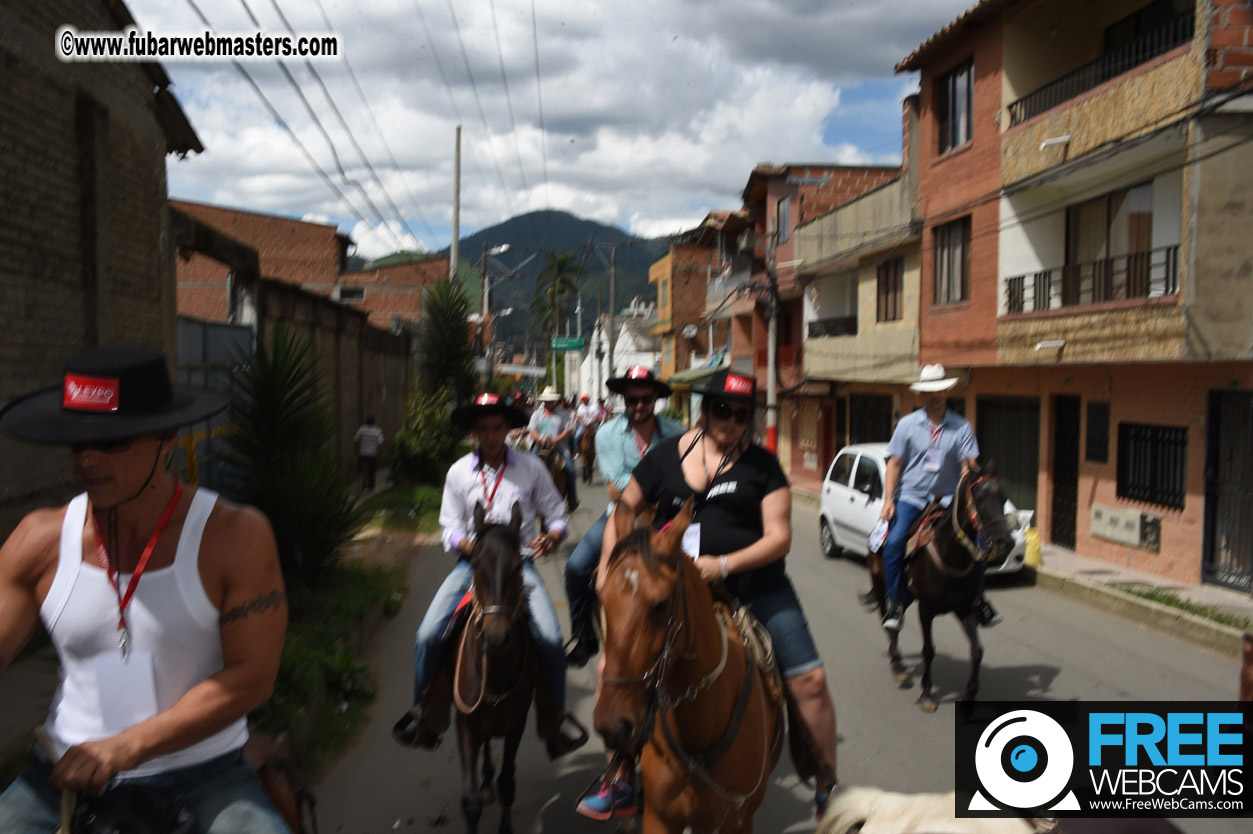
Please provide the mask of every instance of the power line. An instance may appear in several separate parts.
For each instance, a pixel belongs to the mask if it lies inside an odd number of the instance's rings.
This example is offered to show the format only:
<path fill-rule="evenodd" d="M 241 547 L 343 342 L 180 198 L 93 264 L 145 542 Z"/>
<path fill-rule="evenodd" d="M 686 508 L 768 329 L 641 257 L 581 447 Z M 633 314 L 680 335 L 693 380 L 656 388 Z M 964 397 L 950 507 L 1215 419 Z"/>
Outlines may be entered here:
<path fill-rule="evenodd" d="M 359 156 L 382 193 L 387 203 L 408 234 L 416 241 L 420 242 L 420 238 L 409 225 L 403 214 L 397 206 L 355 136 L 350 126 L 335 102 L 327 86 L 311 62 L 306 60 L 305 65 L 319 86 L 326 100 Z M 295 35 L 295 30 L 284 14 L 277 0 L 269 0 L 287 29 Z"/>
<path fill-rule="evenodd" d="M 449 12 L 453 22 L 456 35 L 481 120 L 487 137 L 489 148 L 492 154 L 497 174 L 509 208 L 510 215 L 515 214 L 509 190 L 504 178 L 499 159 L 494 146 L 494 138 L 488 125 L 463 39 L 452 0 L 448 0 Z"/>
<path fill-rule="evenodd" d="M 525 175 L 520 146 L 520 139 L 512 106 L 499 30 L 495 9 L 494 0 L 489 0 L 489 6 L 491 13 L 499 60 L 502 84 L 506 97 L 507 110 L 509 117 L 514 138 L 515 150 L 524 192 L 529 190 Z"/>
<path fill-rule="evenodd" d="M 416 213 L 430 235 L 433 245 L 437 240 L 437 236 L 421 209 L 419 201 L 410 188 L 404 170 L 398 162 L 375 115 L 351 65 L 348 61 L 347 55 L 343 55 L 343 61 L 344 65 L 365 107 L 367 113 L 386 150 L 393 165 L 400 176 L 402 184 L 407 192 Z M 331 23 L 320 0 L 315 0 L 328 31 L 333 31 L 334 27 Z"/>
<path fill-rule="evenodd" d="M 355 218 L 369 226 L 369 221 L 361 214 L 324 170 L 319 165 L 303 143 L 266 97 L 259 86 L 238 61 L 232 61 L 232 64 L 254 91 L 276 123 L 285 130 L 297 146 L 309 164 Z M 213 30 L 212 25 L 198 7 L 193 0 L 185 0 L 208 30 Z"/>
<path fill-rule="evenodd" d="M 279 61 L 276 65 L 296 92 L 306 111 L 327 143 L 337 168 L 344 182 L 357 188 L 375 217 L 379 219 L 382 227 L 390 234 L 399 248 L 403 249 L 403 243 L 395 232 L 387 224 L 382 213 L 374 203 L 363 186 L 357 181 L 348 176 L 332 140 L 301 88 L 283 62 Z M 242 6 L 255 27 L 259 30 L 263 28 L 260 22 L 253 13 L 246 0 L 240 0 Z"/>

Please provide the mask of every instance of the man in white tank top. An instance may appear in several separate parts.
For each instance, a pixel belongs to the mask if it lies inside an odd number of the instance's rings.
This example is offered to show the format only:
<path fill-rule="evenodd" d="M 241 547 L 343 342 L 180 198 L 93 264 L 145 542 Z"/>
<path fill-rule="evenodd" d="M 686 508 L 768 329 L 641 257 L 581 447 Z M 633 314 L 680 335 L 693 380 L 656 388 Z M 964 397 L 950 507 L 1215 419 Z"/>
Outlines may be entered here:
<path fill-rule="evenodd" d="M 193 812 L 205 834 L 276 834 L 290 830 L 270 805 L 241 753 L 248 734 L 244 717 L 269 697 L 277 672 L 287 621 L 286 599 L 275 541 L 268 520 L 257 510 L 223 501 L 208 490 L 184 486 L 161 465 L 174 445 L 178 426 L 205 419 L 225 407 L 225 399 L 212 391 L 171 384 L 164 356 L 143 348 L 97 348 L 69 359 L 61 384 L 17 400 L 0 411 L 0 428 L 22 441 L 69 446 L 75 473 L 85 491 L 67 505 L 27 514 L 0 550 L 0 673 L 7 669 L 42 618 L 61 661 L 61 681 L 44 728 L 50 748 L 0 795 L 0 831 L 10 834 L 50 834 L 59 824 L 57 791 L 97 792 L 121 782 L 145 784 L 178 798 Z"/>

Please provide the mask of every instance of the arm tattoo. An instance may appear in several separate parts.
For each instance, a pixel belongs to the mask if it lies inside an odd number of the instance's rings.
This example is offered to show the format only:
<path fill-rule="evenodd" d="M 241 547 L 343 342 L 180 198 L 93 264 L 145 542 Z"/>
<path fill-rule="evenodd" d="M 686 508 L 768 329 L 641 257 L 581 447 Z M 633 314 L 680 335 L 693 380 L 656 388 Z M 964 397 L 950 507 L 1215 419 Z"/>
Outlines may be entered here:
<path fill-rule="evenodd" d="M 222 614 L 220 618 L 220 625 L 226 625 L 246 617 L 252 614 L 278 609 L 285 603 L 286 597 L 282 591 L 276 589 L 243 603 Z"/>

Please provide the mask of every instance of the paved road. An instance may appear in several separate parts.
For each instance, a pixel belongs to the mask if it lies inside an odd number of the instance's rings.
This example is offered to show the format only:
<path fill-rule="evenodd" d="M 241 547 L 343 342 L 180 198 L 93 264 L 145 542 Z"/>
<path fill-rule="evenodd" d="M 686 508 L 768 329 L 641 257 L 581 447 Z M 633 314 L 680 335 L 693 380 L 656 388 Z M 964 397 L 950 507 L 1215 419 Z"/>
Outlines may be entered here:
<path fill-rule="evenodd" d="M 934 674 L 941 704 L 937 714 L 923 714 L 914 704 L 918 689 L 899 690 L 888 674 L 883 636 L 873 615 L 856 604 L 856 594 L 868 587 L 864 566 L 858 561 L 824 560 L 818 549 L 816 512 L 800 505 L 794 511 L 794 547 L 788 563 L 826 663 L 839 719 L 841 781 L 903 791 L 944 791 L 952 788 L 953 745 L 952 700 L 965 681 L 967 649 L 963 634 L 951 618 L 937 624 Z M 986 633 L 982 698 L 988 700 L 1146 699 L 1185 700 L 1234 698 L 1237 681 L 1236 662 L 1042 590 L 1011 582 L 998 584 L 991 591 L 1007 622 Z M 410 571 L 411 593 L 400 615 L 381 633 L 373 658 L 381 683 L 374 719 L 360 740 L 318 788 L 321 830 L 330 834 L 384 834 L 388 832 L 461 831 L 459 765 L 453 736 L 436 752 L 405 750 L 390 740 L 390 725 L 407 706 L 411 687 L 412 637 L 431 596 L 451 565 L 451 558 L 428 547 L 415 558 Z M 533 733 L 528 734 L 519 756 L 519 797 L 513 813 L 516 832 L 602 832 L 612 829 L 577 816 L 572 807 L 603 761 L 595 741 L 559 763 L 549 763 Z M 799 832 L 813 829 L 810 795 L 792 774 L 786 756 L 773 778 L 774 786 L 757 817 L 758 831 Z M 590 668 L 571 672 L 568 688 L 571 707 L 590 727 L 594 680 Z M 540 566 L 562 616 L 566 614 L 559 553 Z M 1189 834 L 1223 834 L 1248 830 L 1244 826 L 1206 819 L 1179 822 Z M 909 617 L 901 640 L 907 663 L 917 663 L 920 644 L 916 620 Z M 578 533 L 595 521 L 595 512 L 582 508 L 572 521 Z M 494 806 L 485 811 L 481 830 L 495 831 L 500 810 Z"/>

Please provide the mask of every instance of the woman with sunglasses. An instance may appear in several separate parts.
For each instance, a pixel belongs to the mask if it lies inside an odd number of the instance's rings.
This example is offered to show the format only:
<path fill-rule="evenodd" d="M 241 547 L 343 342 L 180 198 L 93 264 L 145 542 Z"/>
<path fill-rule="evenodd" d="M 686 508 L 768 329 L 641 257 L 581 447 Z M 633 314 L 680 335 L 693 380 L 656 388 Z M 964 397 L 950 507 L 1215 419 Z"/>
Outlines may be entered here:
<path fill-rule="evenodd" d="M 706 582 L 720 582 L 765 625 L 770 634 L 779 668 L 828 772 L 819 774 L 815 798 L 819 818 L 824 811 L 836 774 L 836 718 L 823 667 L 799 601 L 785 570 L 785 558 L 791 544 L 791 498 L 788 480 L 774 455 L 753 441 L 749 428 L 754 416 L 756 385 L 753 378 L 722 370 L 712 376 L 703 393 L 699 423 L 681 436 L 660 443 L 638 463 L 620 501 L 637 512 L 648 504 L 657 504 L 656 526 L 667 524 L 689 498 L 695 498 L 692 528 L 699 531 L 685 538 L 685 546 Z M 617 539 L 614 525 L 606 526 L 598 578 L 605 576 L 608 557 Z"/>

